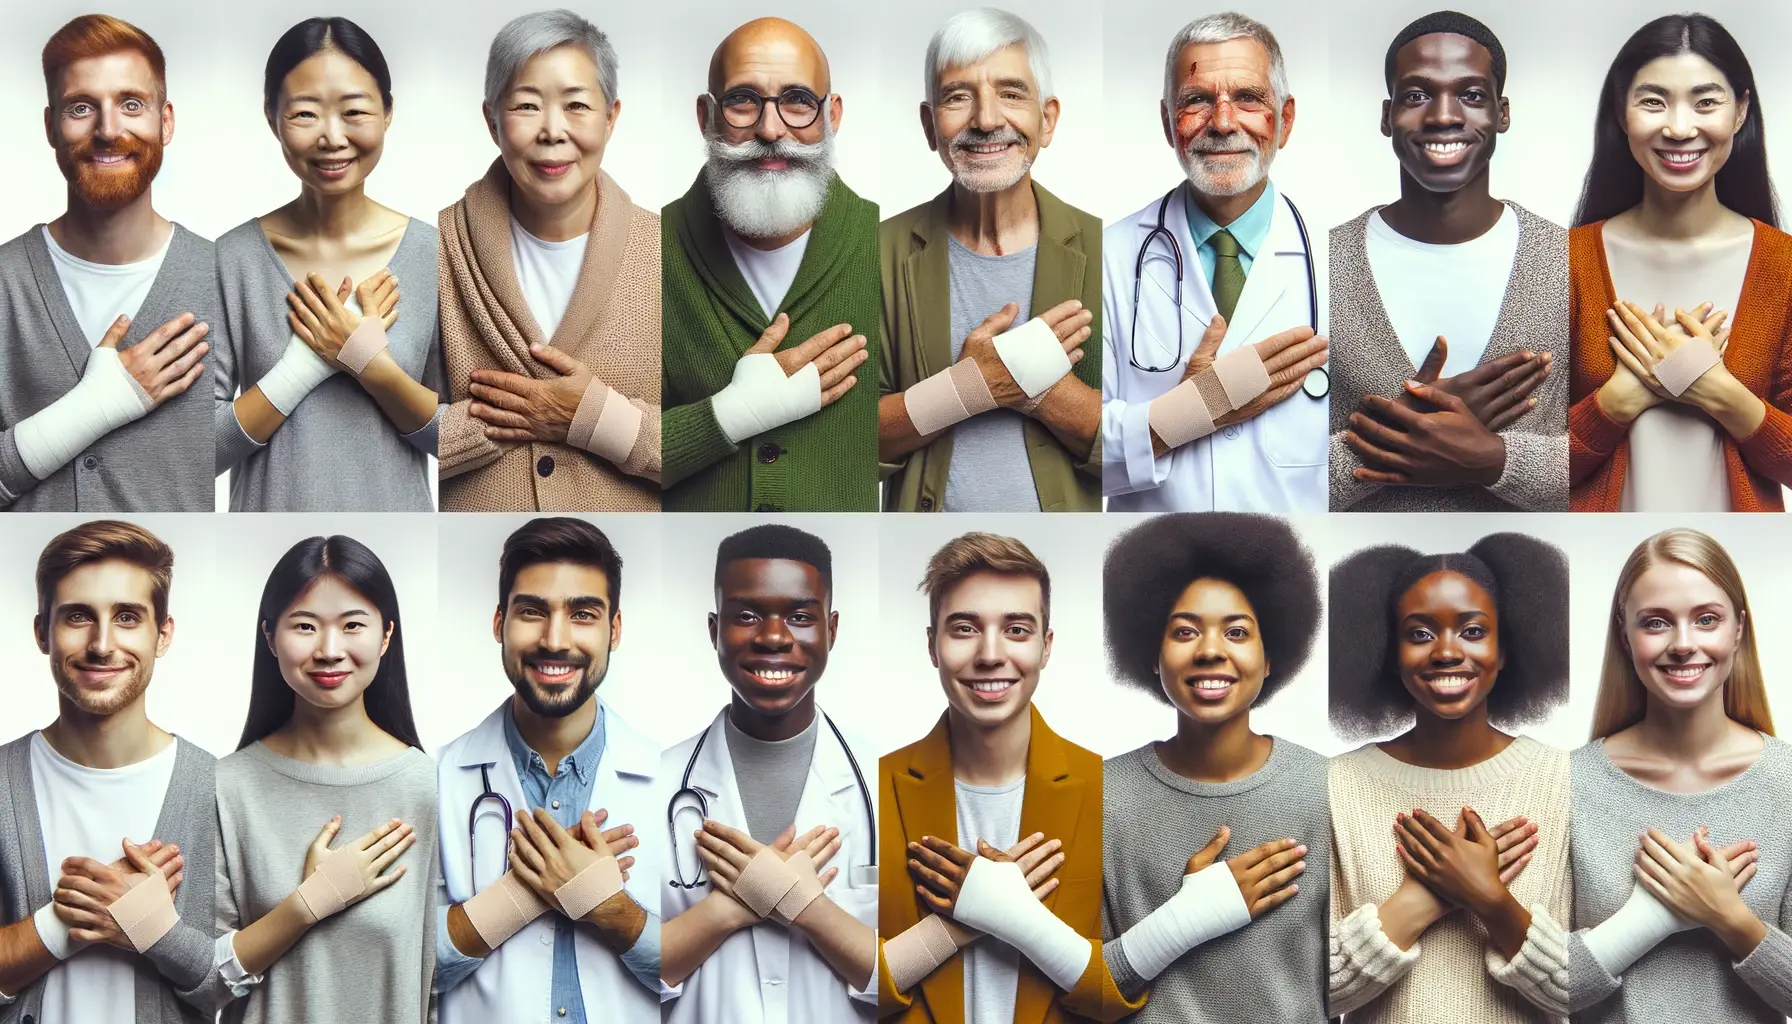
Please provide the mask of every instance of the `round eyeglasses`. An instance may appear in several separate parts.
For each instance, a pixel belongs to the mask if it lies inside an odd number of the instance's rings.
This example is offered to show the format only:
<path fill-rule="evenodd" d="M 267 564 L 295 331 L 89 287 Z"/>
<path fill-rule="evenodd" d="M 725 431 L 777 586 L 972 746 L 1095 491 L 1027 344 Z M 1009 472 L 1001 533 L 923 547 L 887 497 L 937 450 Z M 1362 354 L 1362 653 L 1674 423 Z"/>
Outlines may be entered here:
<path fill-rule="evenodd" d="M 761 120 L 766 102 L 775 103 L 780 118 L 788 129 L 802 129 L 813 125 L 821 114 L 822 99 L 808 89 L 797 87 L 787 88 L 776 96 L 761 95 L 751 88 L 742 87 L 726 91 L 721 97 L 714 97 L 727 124 L 737 129 L 754 128 Z"/>

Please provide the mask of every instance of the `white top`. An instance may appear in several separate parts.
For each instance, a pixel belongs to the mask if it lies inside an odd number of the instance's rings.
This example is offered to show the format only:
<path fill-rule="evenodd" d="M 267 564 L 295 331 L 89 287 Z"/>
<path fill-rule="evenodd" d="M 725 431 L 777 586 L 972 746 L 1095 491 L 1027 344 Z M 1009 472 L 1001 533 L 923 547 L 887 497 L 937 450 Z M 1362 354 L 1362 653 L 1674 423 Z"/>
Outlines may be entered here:
<path fill-rule="evenodd" d="M 966 949 L 963 975 L 966 1024 L 1008 1024 L 1014 1020 L 1019 972 L 1019 953 L 1015 948 L 986 935 Z M 1025 785 L 1025 775 L 1011 783 L 996 787 L 975 786 L 954 779 L 959 847 L 975 853 L 978 839 L 1004 851 L 1018 841 Z"/>
<path fill-rule="evenodd" d="M 69 857 L 88 857 L 107 865 L 123 857 L 122 839 L 140 843 L 151 840 L 174 769 L 177 745 L 171 737 L 163 750 L 138 763 L 115 769 L 93 769 L 63 758 L 39 732 L 31 736 L 29 760 L 46 861 L 52 883 L 61 876 L 60 863 Z M 53 968 L 44 978 L 41 1024 L 81 1024 L 98 1021 L 129 1021 L 135 1019 L 134 954 L 103 943 L 95 945 Z"/>
<path fill-rule="evenodd" d="M 1671 512 L 1725 512 L 1731 505 L 1723 454 L 1723 432 L 1711 417 L 1693 405 L 1666 400 L 1644 411 L 1631 423 L 1628 435 L 1629 461 L 1620 501 L 1620 511 Z M 1683 242 L 1632 239 L 1608 229 L 1601 233 L 1615 294 L 1648 310 L 1660 303 L 1671 313 L 1676 307 L 1690 309 L 1707 300 L 1734 318 L 1753 245 L 1753 230 L 1730 240 Z"/>
<path fill-rule="evenodd" d="M 41 229 L 59 279 L 82 332 L 90 346 L 97 346 L 107 330 L 120 315 L 135 316 L 151 288 L 167 253 L 174 231 L 154 255 L 144 260 L 126 264 L 105 264 L 91 262 L 72 255 L 58 245 L 45 225 Z"/>
<path fill-rule="evenodd" d="M 1378 210 L 1368 218 L 1366 233 L 1367 255 L 1381 301 L 1399 341 L 1415 368 L 1421 365 L 1439 335 L 1446 338 L 1449 352 L 1440 376 L 1449 377 L 1477 366 L 1494 331 L 1516 255 L 1520 222 L 1509 204 L 1491 230 L 1468 242 L 1444 245 L 1419 242 L 1398 233 L 1383 220 Z"/>
<path fill-rule="evenodd" d="M 553 242 L 540 239 L 528 232 L 512 216 L 511 231 L 513 262 L 518 281 L 532 315 L 546 340 L 551 340 L 576 288 L 584 260 L 589 234 L 583 234 L 565 241 Z"/>
<path fill-rule="evenodd" d="M 724 226 L 723 233 L 734 261 L 768 318 L 774 318 L 798 273 L 811 233 L 807 231 L 793 241 L 778 249 L 762 250 L 749 245 L 731 230 Z"/>

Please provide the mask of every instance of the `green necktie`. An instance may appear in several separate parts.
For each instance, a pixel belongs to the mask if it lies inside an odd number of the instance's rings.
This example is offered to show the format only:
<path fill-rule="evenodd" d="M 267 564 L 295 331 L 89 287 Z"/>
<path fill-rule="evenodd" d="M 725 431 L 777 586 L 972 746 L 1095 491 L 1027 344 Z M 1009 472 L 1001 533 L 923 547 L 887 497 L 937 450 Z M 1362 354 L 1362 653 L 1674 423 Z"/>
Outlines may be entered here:
<path fill-rule="evenodd" d="M 1212 292 L 1218 313 L 1229 323 L 1245 284 L 1246 272 L 1239 259 L 1240 247 L 1235 237 L 1227 229 L 1221 229 L 1211 236 L 1210 242 L 1215 252 Z"/>

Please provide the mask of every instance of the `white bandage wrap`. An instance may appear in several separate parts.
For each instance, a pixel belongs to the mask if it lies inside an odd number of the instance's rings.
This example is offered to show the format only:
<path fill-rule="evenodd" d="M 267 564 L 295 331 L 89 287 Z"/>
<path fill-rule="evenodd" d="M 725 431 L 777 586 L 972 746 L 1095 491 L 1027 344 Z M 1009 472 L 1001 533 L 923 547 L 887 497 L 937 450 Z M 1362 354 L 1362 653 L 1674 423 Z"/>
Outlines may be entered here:
<path fill-rule="evenodd" d="M 1026 956 L 1063 991 L 1073 989 L 1087 967 L 1093 953 L 1092 943 L 1055 915 L 1033 894 L 1018 863 L 996 862 L 980 856 L 973 861 L 951 914 L 959 924 L 994 936 Z"/>
<path fill-rule="evenodd" d="M 1583 933 L 1582 937 L 1588 952 L 1610 976 L 1616 978 L 1657 945 L 1676 932 L 1693 929 L 1697 926 L 1678 917 L 1641 884 L 1635 884 L 1627 902 L 1604 921 Z"/>
<path fill-rule="evenodd" d="M 762 919 L 770 915 L 784 898 L 798 885 L 800 880 L 796 872 L 770 849 L 761 847 L 733 886 L 737 899 Z"/>
<path fill-rule="evenodd" d="M 112 431 L 143 417 L 155 406 L 153 400 L 124 367 L 117 350 L 100 346 L 90 353 L 80 381 L 72 389 L 45 408 L 20 421 L 14 429 L 14 438 L 24 464 L 36 479 L 42 481 L 74 459 L 84 449 Z"/>
<path fill-rule="evenodd" d="M 1269 389 L 1271 382 L 1268 372 L 1254 345 L 1245 345 L 1218 358 L 1211 366 L 1150 402 L 1148 424 L 1169 449 L 1174 449 L 1213 432 L 1218 419 L 1246 405 Z"/>
<path fill-rule="evenodd" d="M 1011 376 L 1026 395 L 1035 402 L 1071 370 L 1071 363 L 1053 329 L 1041 318 L 1036 318 L 993 338 L 993 347 Z"/>
<path fill-rule="evenodd" d="M 998 407 L 975 361 L 968 357 L 960 360 L 947 369 L 922 380 L 902 393 L 905 409 L 918 434 L 931 435 L 960 422 Z"/>
<path fill-rule="evenodd" d="M 712 412 L 723 432 L 734 444 L 813 414 L 821 409 L 820 372 L 812 361 L 788 377 L 773 353 L 755 353 L 741 358 L 736 362 L 731 383 L 711 398 Z"/>
<path fill-rule="evenodd" d="M 1710 343 L 1701 338 L 1693 338 L 1683 342 L 1654 367 L 1656 379 L 1675 397 L 1679 397 L 1705 373 L 1722 361 L 1722 357 Z"/>
<path fill-rule="evenodd" d="M 33 914 L 33 922 L 40 939 L 48 951 L 59 961 L 67 960 L 75 952 L 69 926 L 54 911 L 55 903 L 51 902 L 46 904 Z"/>
<path fill-rule="evenodd" d="M 1251 916 L 1238 885 L 1225 862 L 1217 862 L 1185 876 L 1181 887 L 1175 895 L 1124 933 L 1121 939 L 1121 947 L 1129 965 L 1145 980 L 1153 979 L 1177 959 L 1195 947 L 1236 930 L 1251 922 Z"/>
<path fill-rule="evenodd" d="M 108 913 L 137 952 L 144 953 L 176 925 L 179 918 L 164 876 L 158 871 L 145 877 L 107 907 Z"/>
<path fill-rule="evenodd" d="M 571 446 L 594 454 L 613 464 L 620 465 L 629 458 L 639 434 L 643 417 L 641 410 L 594 376 L 587 385 L 568 430 L 567 443 Z"/>
<path fill-rule="evenodd" d="M 564 914 L 574 920 L 584 919 L 594 909 L 624 890 L 624 882 L 619 864 L 614 856 L 605 856 L 589 865 L 564 884 L 555 890 L 555 898 Z"/>
<path fill-rule="evenodd" d="M 351 847 L 345 846 L 328 852 L 319 859 L 317 867 L 301 884 L 298 890 L 301 902 L 311 915 L 314 923 L 341 911 L 366 891 L 366 884 L 355 851 Z"/>
<path fill-rule="evenodd" d="M 773 908 L 772 916 L 781 923 L 789 925 L 816 899 L 822 896 L 823 888 L 814 865 L 806 851 L 797 851 L 785 862 L 785 866 L 795 874 L 797 881 Z"/>
<path fill-rule="evenodd" d="M 290 336 L 286 347 L 278 361 L 256 385 L 268 402 L 285 416 L 290 417 L 303 398 L 337 371 L 331 364 L 318 355 L 295 334 Z"/>
<path fill-rule="evenodd" d="M 346 340 L 336 357 L 336 361 L 358 378 L 364 373 L 367 366 L 378 353 L 387 349 L 388 341 L 383 323 L 378 317 L 364 316 Z"/>
<path fill-rule="evenodd" d="M 549 907 L 512 871 L 505 874 L 494 884 L 479 892 L 461 904 L 463 913 L 489 949 L 495 950 L 524 927 L 548 911 Z"/>
<path fill-rule="evenodd" d="M 884 943 L 884 958 L 894 989 L 898 992 L 907 992 L 947 962 L 957 953 L 958 948 L 941 916 L 930 915 Z"/>

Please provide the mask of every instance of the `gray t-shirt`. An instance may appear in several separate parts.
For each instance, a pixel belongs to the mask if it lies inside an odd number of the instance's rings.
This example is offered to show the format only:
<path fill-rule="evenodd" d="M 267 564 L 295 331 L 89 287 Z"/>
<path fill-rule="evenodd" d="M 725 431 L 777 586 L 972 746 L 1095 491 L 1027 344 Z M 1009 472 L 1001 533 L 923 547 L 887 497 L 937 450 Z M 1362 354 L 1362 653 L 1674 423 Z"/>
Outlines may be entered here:
<path fill-rule="evenodd" d="M 819 712 L 806 729 L 787 740 L 765 741 L 749 736 L 725 716 L 725 735 L 749 833 L 756 842 L 767 844 L 775 841 L 783 830 L 794 822 L 815 747 L 820 717 Z"/>
<path fill-rule="evenodd" d="M 963 981 L 967 1024 L 1008 1024 L 1014 1020 L 1019 973 L 1019 952 L 1007 944 L 985 935 L 965 950 Z M 975 786 L 954 779 L 958 846 L 974 853 L 979 839 L 1005 851 L 1018 841 L 1025 787 L 1024 775 L 1013 782 L 995 787 Z"/>
<path fill-rule="evenodd" d="M 1023 415 L 1013 410 L 997 408 L 955 425 L 944 509 L 955 512 L 1015 512 L 1039 510 L 1039 501 L 1027 455 Z M 980 323 L 1010 301 L 1019 304 L 1015 327 L 1029 320 L 1037 251 L 1036 245 L 1004 256 L 982 256 L 948 235 L 952 358 L 960 359 L 965 339 Z"/>

